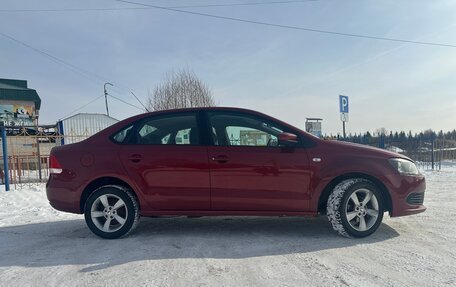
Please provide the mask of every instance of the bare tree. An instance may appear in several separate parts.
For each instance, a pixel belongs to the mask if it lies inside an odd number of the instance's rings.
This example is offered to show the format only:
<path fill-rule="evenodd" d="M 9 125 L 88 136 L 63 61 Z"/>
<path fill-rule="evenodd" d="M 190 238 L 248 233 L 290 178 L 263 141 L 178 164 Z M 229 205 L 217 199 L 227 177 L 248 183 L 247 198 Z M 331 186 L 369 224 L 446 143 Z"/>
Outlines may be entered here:
<path fill-rule="evenodd" d="M 182 69 L 184 70 L 175 71 L 168 73 L 163 83 L 155 88 L 152 95 L 149 94 L 148 105 L 147 103 L 148 109 L 152 111 L 191 107 L 208 107 L 216 105 L 211 91 L 195 74 L 195 73 L 187 69 Z"/>

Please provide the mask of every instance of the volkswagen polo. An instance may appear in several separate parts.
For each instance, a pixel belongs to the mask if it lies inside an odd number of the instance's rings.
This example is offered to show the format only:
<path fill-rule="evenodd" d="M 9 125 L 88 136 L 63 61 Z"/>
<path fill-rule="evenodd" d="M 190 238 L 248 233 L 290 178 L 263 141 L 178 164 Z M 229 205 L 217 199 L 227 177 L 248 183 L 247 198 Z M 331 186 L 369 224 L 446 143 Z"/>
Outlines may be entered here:
<path fill-rule="evenodd" d="M 346 237 L 364 237 L 374 233 L 381 223 L 385 212 L 394 217 L 415 214 L 425 211 L 423 204 L 426 180 L 410 158 L 400 154 L 366 146 L 336 141 L 322 140 L 286 123 L 261 113 L 244 109 L 218 108 L 196 108 L 162 111 L 138 115 L 117 123 L 81 142 L 52 148 L 49 161 L 50 175 L 47 184 L 47 196 L 51 205 L 58 210 L 85 215 L 85 222 L 93 233 L 103 238 L 112 239 L 127 235 L 138 224 L 140 216 L 310 216 L 325 214 L 336 232 Z"/>

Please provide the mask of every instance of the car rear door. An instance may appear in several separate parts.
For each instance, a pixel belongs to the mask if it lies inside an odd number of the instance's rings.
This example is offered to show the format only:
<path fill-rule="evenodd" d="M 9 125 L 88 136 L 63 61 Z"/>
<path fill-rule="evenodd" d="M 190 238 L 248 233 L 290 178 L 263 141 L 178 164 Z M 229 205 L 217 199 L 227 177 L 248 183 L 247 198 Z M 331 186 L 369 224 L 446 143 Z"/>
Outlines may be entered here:
<path fill-rule="evenodd" d="M 208 151 L 210 166 L 211 190 L 211 202 L 213 210 L 273 211 L 307 211 L 309 203 L 309 185 L 310 175 L 308 157 L 305 148 L 300 147 L 282 146 L 278 141 L 278 134 L 287 130 L 279 125 L 255 115 L 240 112 L 222 111 L 207 112 L 207 119 L 209 123 L 209 132 L 212 133 L 213 145 L 208 147 Z"/>
<path fill-rule="evenodd" d="M 119 156 L 127 174 L 135 183 L 144 195 L 149 205 L 158 210 L 210 210 L 210 183 L 207 154 L 207 147 L 200 144 L 202 138 L 200 133 L 198 112 L 177 113 L 154 116 L 144 119 L 125 129 L 119 136 L 120 143 Z"/>

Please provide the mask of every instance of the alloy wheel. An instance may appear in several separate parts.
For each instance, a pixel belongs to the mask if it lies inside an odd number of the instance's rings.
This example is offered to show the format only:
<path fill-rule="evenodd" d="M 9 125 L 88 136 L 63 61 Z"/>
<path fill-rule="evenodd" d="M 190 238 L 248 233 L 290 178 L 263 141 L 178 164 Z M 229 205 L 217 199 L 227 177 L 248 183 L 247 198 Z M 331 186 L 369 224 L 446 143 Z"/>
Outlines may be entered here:
<path fill-rule="evenodd" d="M 126 205 L 124 201 L 119 197 L 113 194 L 103 194 L 96 199 L 93 203 L 91 207 L 90 215 L 93 222 L 96 227 L 100 230 L 104 232 L 115 232 L 122 228 L 125 224 L 127 220 L 128 216 L 128 210 Z"/>
<path fill-rule="evenodd" d="M 345 208 L 345 215 L 348 222 L 352 228 L 356 230 L 361 232 L 366 231 L 372 228 L 375 224 L 379 215 L 379 203 L 377 198 L 374 193 L 370 190 L 365 188 L 361 188 L 356 190 L 352 193 L 347 201 Z"/>

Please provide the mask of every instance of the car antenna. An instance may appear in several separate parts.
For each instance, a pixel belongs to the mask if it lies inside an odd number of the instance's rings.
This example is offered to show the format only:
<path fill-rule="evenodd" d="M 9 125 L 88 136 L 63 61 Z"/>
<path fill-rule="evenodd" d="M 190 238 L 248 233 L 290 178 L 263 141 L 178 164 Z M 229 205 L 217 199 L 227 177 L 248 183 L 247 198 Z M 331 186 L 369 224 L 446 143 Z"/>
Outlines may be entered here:
<path fill-rule="evenodd" d="M 131 93 L 136 99 L 144 108 L 147 112 L 150 112 L 148 109 L 139 99 L 132 91 Z"/>

